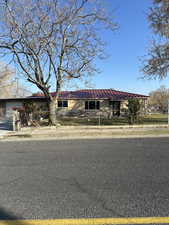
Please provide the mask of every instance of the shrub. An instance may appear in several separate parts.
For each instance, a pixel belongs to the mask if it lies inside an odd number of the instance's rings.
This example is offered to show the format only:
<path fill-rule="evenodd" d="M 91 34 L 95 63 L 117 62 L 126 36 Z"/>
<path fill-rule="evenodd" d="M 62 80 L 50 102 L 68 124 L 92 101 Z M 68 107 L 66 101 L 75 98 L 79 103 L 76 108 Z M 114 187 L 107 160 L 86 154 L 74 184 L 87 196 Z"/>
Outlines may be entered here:
<path fill-rule="evenodd" d="M 128 108 L 128 120 L 129 124 L 139 123 L 137 122 L 139 122 L 139 117 L 141 105 L 140 104 L 139 99 L 129 99 L 128 102 L 128 106 L 127 104 Z"/>

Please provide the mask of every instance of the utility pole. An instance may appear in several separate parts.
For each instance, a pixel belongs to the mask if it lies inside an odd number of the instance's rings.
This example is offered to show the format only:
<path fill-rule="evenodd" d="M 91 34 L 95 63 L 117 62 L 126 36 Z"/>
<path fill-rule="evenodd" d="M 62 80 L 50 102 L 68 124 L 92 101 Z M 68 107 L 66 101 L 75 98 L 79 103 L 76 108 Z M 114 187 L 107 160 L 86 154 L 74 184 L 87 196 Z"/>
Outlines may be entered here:
<path fill-rule="evenodd" d="M 15 96 L 18 97 L 19 93 L 19 89 L 18 91 L 19 87 L 19 78 L 15 78 L 16 84 L 16 92 Z"/>
<path fill-rule="evenodd" d="M 168 127 L 169 125 L 169 98 L 168 100 Z"/>

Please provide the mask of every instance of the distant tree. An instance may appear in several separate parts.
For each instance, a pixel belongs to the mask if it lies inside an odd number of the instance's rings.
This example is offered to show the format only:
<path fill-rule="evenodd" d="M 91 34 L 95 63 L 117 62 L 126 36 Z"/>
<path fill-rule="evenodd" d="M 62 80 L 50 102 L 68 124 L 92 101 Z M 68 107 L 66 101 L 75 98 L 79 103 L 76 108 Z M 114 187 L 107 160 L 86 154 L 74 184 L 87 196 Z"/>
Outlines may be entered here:
<path fill-rule="evenodd" d="M 168 106 L 169 92 L 169 88 L 164 87 L 166 86 L 161 86 L 160 88 L 156 90 L 151 92 L 149 95 L 150 97 L 148 101 L 148 107 L 153 111 L 162 113 L 166 113 L 168 110 Z"/>
<path fill-rule="evenodd" d="M 32 94 L 30 93 L 32 92 L 28 91 L 28 88 L 27 88 L 19 82 L 19 80 L 15 78 L 15 74 L 16 76 L 14 69 L 10 66 L 2 62 L 0 62 L 0 98 L 11 98 L 24 97 Z"/>
<path fill-rule="evenodd" d="M 14 75 L 15 74 L 11 67 L 1 62 L 0 65 L 0 98 L 6 98 L 11 97 L 12 91 L 13 91 L 14 83 L 13 81 Z"/>
<path fill-rule="evenodd" d="M 141 105 L 139 99 L 129 99 L 128 102 L 128 106 L 127 104 L 128 108 L 128 118 L 129 124 L 133 124 L 138 122 L 140 111 Z"/>
<path fill-rule="evenodd" d="M 2 54 L 8 53 L 29 82 L 30 82 L 37 86 L 44 94 L 49 104 L 50 116 L 50 120 L 52 124 L 56 124 L 56 102 L 63 84 L 65 80 L 78 79 L 82 79 L 87 76 L 91 76 L 96 71 L 96 67 L 94 65 L 94 59 L 103 57 L 104 45 L 100 38 L 101 28 L 115 30 L 117 25 L 112 22 L 113 14 L 108 15 L 102 3 L 107 1 L 93 0 L 21 0 L 1 0 L 0 15 L 1 15 L 0 24 L 0 47 L 2 50 Z M 51 96 L 51 88 L 56 92 L 55 96 Z"/>
<path fill-rule="evenodd" d="M 161 79 L 165 78 L 168 74 L 169 70 L 169 0 L 153 0 L 153 7 L 150 8 L 150 10 L 148 18 L 150 25 L 155 34 L 157 35 L 158 39 L 157 41 L 152 41 L 152 45 L 149 50 L 147 55 L 144 59 L 143 64 L 144 64 L 142 69 L 145 74 L 145 77 L 152 78 L 157 78 Z"/>

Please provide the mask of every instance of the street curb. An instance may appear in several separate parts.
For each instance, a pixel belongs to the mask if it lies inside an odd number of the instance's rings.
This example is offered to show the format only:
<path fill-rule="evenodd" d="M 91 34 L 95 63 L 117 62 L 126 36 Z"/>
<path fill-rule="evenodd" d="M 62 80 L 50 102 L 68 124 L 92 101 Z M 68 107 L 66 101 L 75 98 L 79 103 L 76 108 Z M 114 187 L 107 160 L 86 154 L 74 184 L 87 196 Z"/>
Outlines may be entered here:
<path fill-rule="evenodd" d="M 0 140 L 13 140 L 15 139 L 20 140 L 27 139 L 31 140 L 54 139 L 58 140 L 63 139 L 91 139 L 114 138 L 132 138 L 139 137 L 143 138 L 150 137 L 169 137 L 169 129 L 168 125 L 158 125 L 140 126 L 134 125 L 132 126 L 123 126 L 124 129 L 121 129 L 120 126 L 92 126 L 86 128 L 86 126 L 81 126 L 77 128 L 76 126 L 66 127 L 68 126 L 63 126 L 56 129 L 56 127 L 49 127 L 49 129 L 45 127 L 35 128 L 32 129 L 26 128 L 18 132 L 10 131 L 0 136 Z M 161 133 L 157 133 L 160 132 L 161 130 Z"/>
<path fill-rule="evenodd" d="M 53 126 L 37 127 L 30 127 L 22 128 L 22 131 L 26 131 L 43 130 L 53 130 L 76 129 L 76 130 L 79 129 L 125 129 L 142 128 L 169 128 L 169 125 L 167 124 L 164 124 L 160 125 L 111 125 L 103 126 L 105 125 L 101 126 L 103 125 L 97 126 L 89 126 L 91 125 L 85 126 L 57 126 L 59 127 Z"/>
<path fill-rule="evenodd" d="M 62 140 L 66 141 L 67 140 L 83 140 L 106 139 L 131 139 L 136 138 L 140 139 L 149 138 L 169 138 L 169 134 L 162 134 L 158 135 L 120 135 L 106 136 L 102 135 L 94 136 L 80 136 L 56 137 L 58 136 L 53 137 L 47 136 L 49 137 L 40 136 L 35 138 L 31 136 L 30 137 L 16 136 L 14 138 L 12 137 L 4 137 L 4 138 L 0 140 L 2 142 L 7 142 L 24 141 L 42 141 L 55 140 L 57 141 Z"/>

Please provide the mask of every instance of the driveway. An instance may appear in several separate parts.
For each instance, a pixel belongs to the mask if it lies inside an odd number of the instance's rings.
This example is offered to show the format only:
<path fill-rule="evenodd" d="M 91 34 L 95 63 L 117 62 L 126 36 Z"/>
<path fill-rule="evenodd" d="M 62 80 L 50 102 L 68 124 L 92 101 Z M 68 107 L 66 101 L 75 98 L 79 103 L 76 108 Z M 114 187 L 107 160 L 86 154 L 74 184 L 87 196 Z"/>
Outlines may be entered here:
<path fill-rule="evenodd" d="M 12 121 L 10 119 L 4 118 L 0 118 L 0 136 L 1 136 L 7 133 L 7 132 L 12 130 Z"/>

